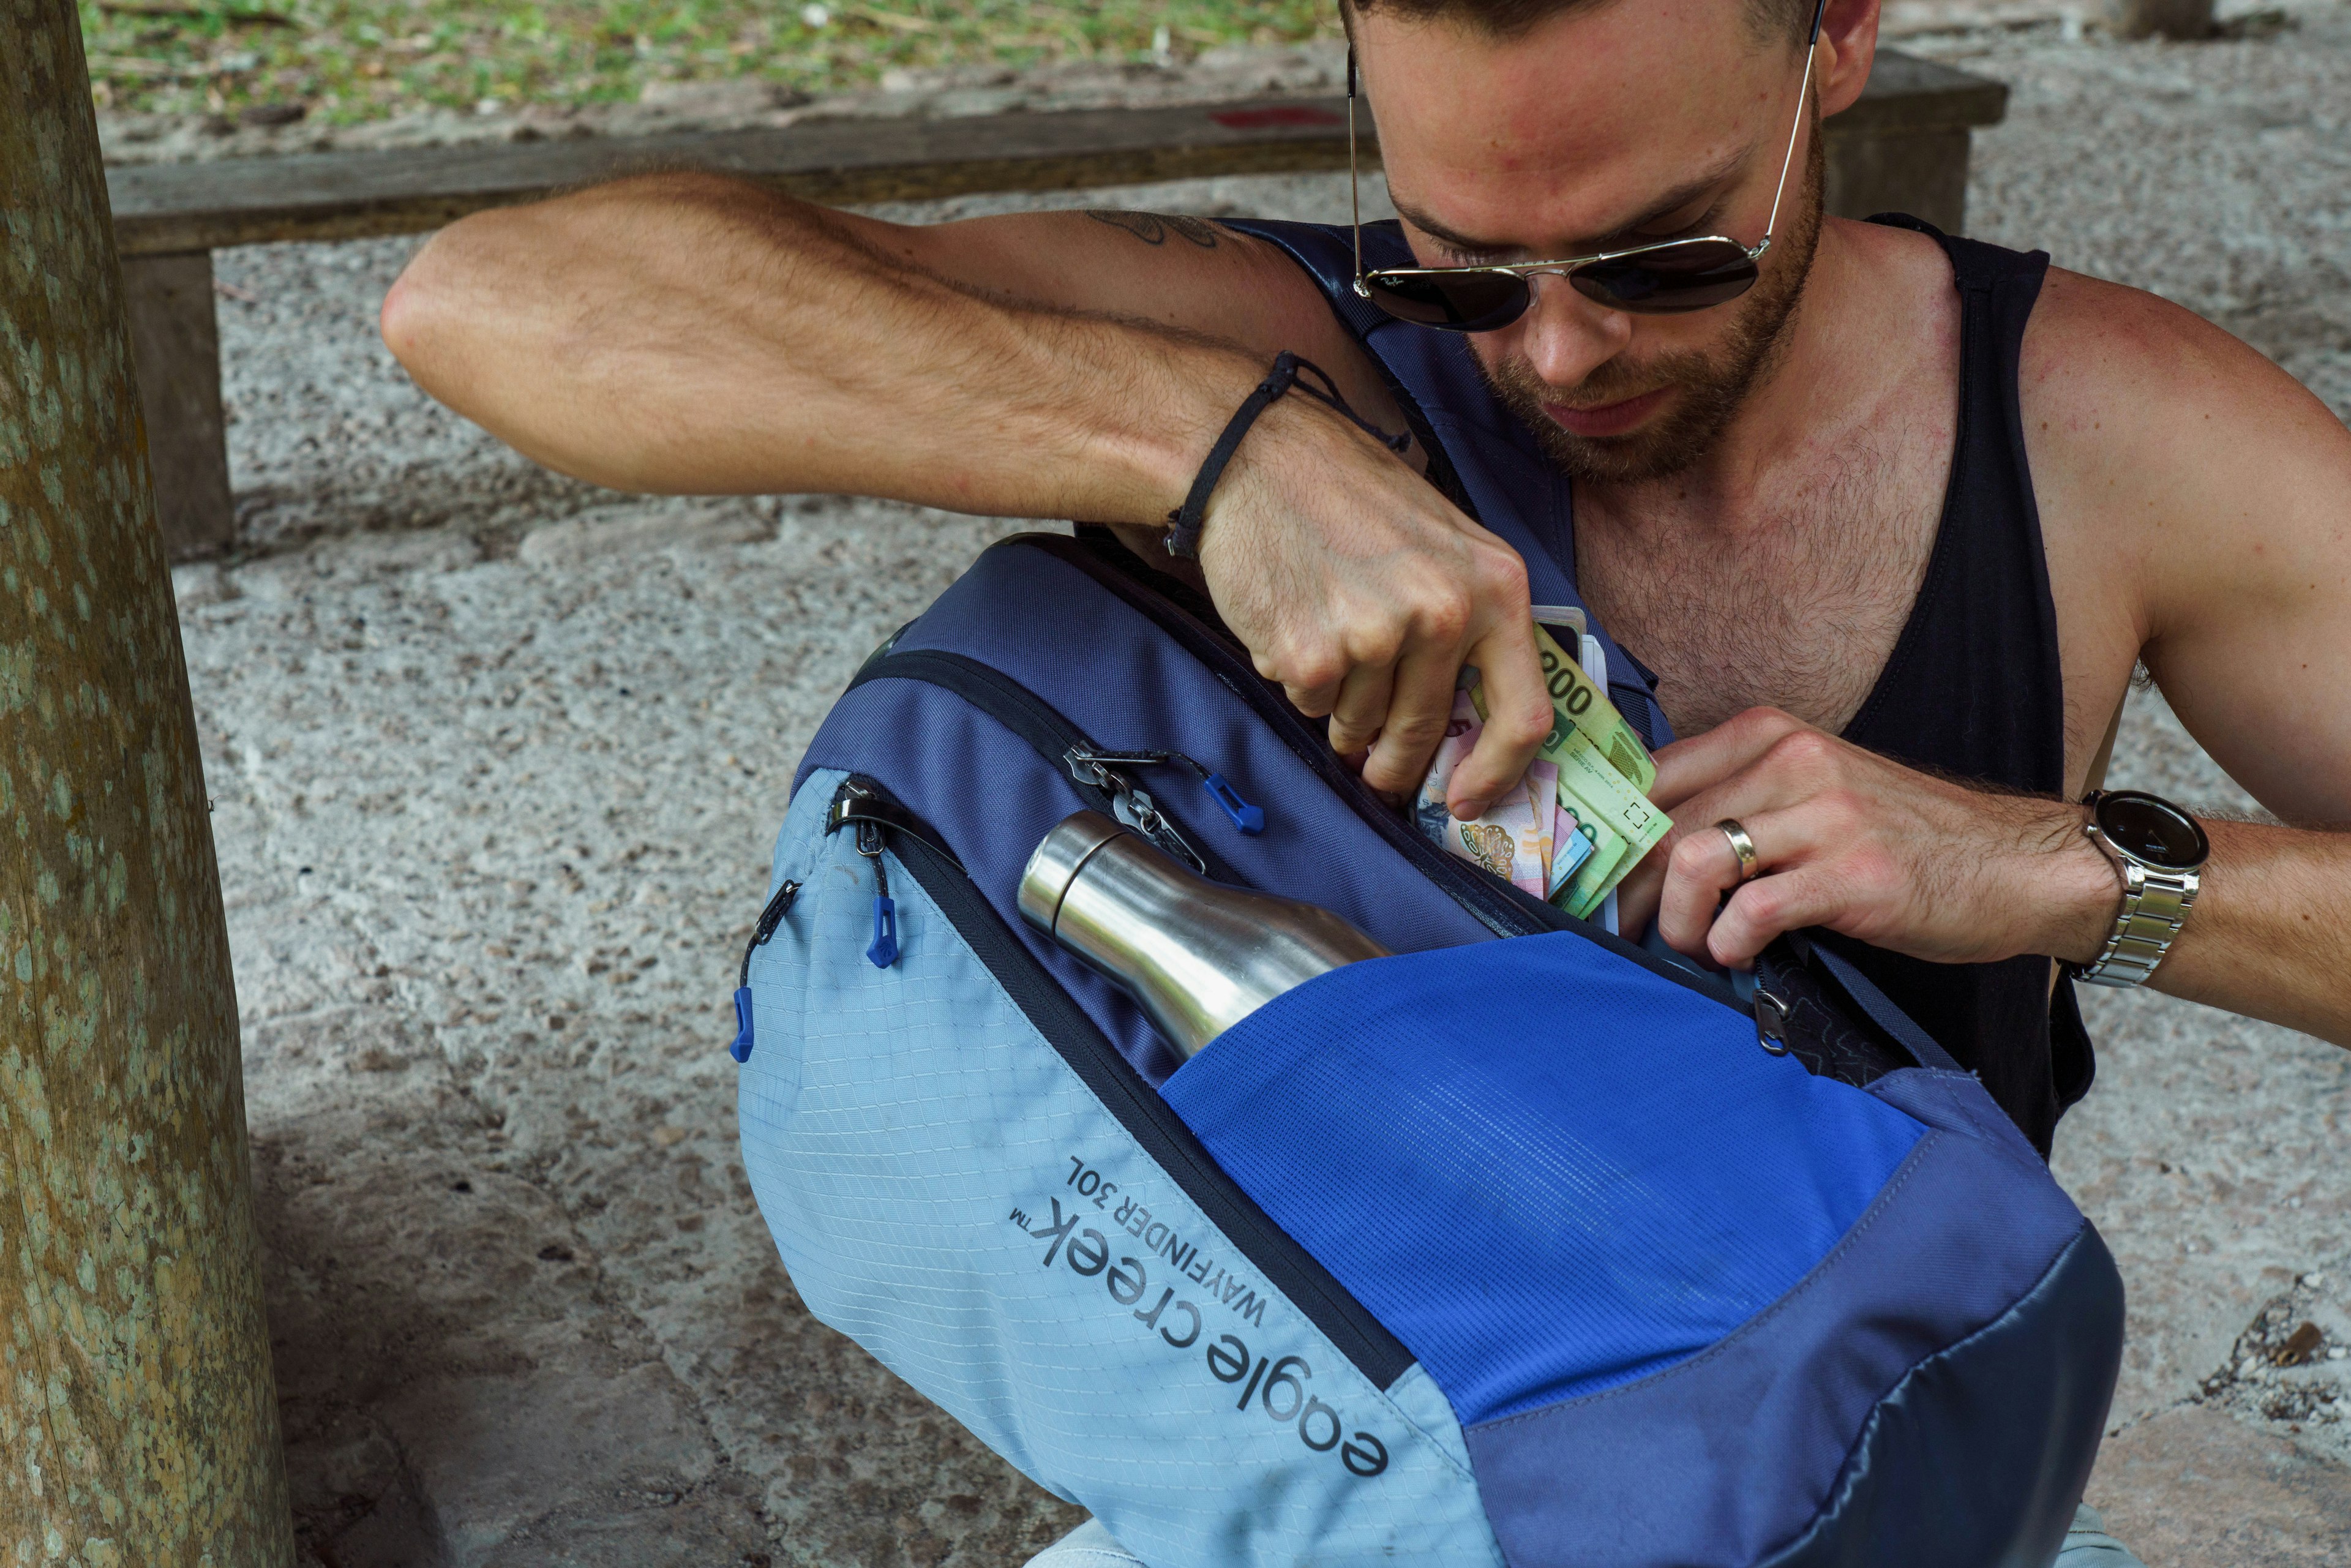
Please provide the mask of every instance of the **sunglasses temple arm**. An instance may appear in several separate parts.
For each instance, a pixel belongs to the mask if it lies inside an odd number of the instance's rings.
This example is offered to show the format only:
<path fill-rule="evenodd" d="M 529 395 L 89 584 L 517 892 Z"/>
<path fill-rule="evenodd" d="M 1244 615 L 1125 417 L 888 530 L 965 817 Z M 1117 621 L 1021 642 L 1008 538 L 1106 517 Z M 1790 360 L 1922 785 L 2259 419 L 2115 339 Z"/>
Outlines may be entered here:
<path fill-rule="evenodd" d="M 1351 213 L 1353 251 L 1354 287 L 1359 294 L 1364 291 L 1364 274 L 1361 242 L 1359 174 L 1357 162 L 1355 114 L 1356 76 L 1355 52 L 1351 43 L 1348 50 L 1346 71 L 1346 89 L 1349 148 Z"/>
<path fill-rule="evenodd" d="M 1766 229 L 1763 244 L 1767 249 L 1776 231 L 1777 218 L 1792 164 L 1794 146 L 1802 128 L 1802 115 L 1817 47 L 1819 16 L 1816 12 L 1812 43 L 1808 47 L 1804 70 L 1800 88 L 1796 112 Z M 1824 0 L 1821 8 L 1824 12 Z"/>

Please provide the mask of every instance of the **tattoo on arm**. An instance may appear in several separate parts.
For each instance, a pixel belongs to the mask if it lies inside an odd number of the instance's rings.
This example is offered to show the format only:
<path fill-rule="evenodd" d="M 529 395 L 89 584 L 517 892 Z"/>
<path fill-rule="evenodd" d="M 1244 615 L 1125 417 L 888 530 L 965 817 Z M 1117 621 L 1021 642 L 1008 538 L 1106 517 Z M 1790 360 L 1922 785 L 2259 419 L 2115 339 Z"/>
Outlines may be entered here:
<path fill-rule="evenodd" d="M 1164 215 L 1140 212 L 1112 210 L 1089 210 L 1085 214 L 1095 221 L 1125 230 L 1150 246 L 1163 246 L 1170 231 L 1195 246 L 1206 249 L 1217 249 L 1217 240 L 1216 226 L 1201 219 L 1186 215 Z"/>

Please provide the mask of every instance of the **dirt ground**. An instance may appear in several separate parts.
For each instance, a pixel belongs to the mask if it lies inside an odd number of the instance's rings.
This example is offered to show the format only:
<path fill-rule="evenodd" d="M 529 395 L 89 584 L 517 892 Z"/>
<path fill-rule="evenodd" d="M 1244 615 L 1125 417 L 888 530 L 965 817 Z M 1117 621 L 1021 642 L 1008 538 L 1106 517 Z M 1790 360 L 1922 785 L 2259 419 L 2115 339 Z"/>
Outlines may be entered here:
<path fill-rule="evenodd" d="M 407 242 L 224 252 L 221 309 L 244 556 L 177 572 L 235 950 L 281 1396 L 303 1540 L 324 1568 L 654 1563 L 1011 1564 L 1081 1517 L 1040 1493 L 799 1307 L 750 1201 L 735 1146 L 727 997 L 797 755 L 857 661 L 1009 524 L 839 499 L 641 501 L 545 476 L 421 398 L 373 340 L 372 311 Z M 2131 1295 L 2131 1346 L 2093 1498 L 2154 1568 L 2351 1562 L 2351 1442 L 2335 1418 L 2351 1337 L 2351 1241 L 2344 1144 L 2351 1056 L 2306 1039 L 2152 996 L 2096 996 L 2099 1083 L 2060 1130 L 2055 1167 L 2122 1260 Z M 2015 84 L 2009 122 L 1980 139 L 1970 226 L 1984 238 L 2048 246 L 2062 264 L 2155 287 L 2238 330 L 2350 415 L 2351 8 L 2277 33 L 2193 47 L 2113 44 L 2050 26 L 1929 37 L 1921 45 Z M 2114 777 L 2207 805 L 2246 803 L 2151 695 L 2132 703 Z M 1320 178 L 1217 183 L 1089 198 L 1199 212 L 1341 216 L 1343 185 Z M 2279 1373 L 2259 1353 L 2308 1320 L 2325 1336 L 2314 1364 Z"/>

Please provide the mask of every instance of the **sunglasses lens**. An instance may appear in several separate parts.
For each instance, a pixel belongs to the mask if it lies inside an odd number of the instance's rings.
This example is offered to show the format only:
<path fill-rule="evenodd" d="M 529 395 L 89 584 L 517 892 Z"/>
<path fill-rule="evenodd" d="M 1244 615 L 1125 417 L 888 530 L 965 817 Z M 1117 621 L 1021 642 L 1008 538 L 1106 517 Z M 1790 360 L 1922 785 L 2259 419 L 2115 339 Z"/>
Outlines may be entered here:
<path fill-rule="evenodd" d="M 1583 268 L 1569 279 L 1580 292 L 1604 305 L 1633 313 L 1664 314 L 1702 309 L 1729 301 L 1745 293 L 1758 278 L 1758 267 L 1742 248 L 1727 241 L 1694 241 Z"/>
<path fill-rule="evenodd" d="M 1371 300 L 1391 317 L 1420 326 L 1458 332 L 1481 332 L 1505 327 L 1523 314 L 1531 298 L 1526 280 L 1507 274 L 1467 273 L 1434 277 L 1373 273 L 1364 279 Z"/>

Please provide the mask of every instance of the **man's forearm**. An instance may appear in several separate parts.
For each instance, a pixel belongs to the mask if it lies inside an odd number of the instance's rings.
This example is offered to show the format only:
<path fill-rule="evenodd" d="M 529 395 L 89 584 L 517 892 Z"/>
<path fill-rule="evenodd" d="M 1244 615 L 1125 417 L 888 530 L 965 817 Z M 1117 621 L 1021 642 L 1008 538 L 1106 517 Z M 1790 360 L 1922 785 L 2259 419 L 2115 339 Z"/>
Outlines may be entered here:
<path fill-rule="evenodd" d="M 877 254 L 815 207 L 707 176 L 664 176 L 624 183 L 549 203 L 475 215 L 443 232 L 413 261 L 384 304 L 385 340 L 427 392 L 549 466 L 615 487 L 660 493 L 865 493 L 983 514 L 1155 521 L 1178 498 L 1216 427 L 1262 370 L 1238 349 L 1153 327 L 987 299 Z"/>
<path fill-rule="evenodd" d="M 2197 901 L 2173 946 L 2149 983 L 2168 993 L 2293 1028 L 2341 1045 L 2351 1046 L 2351 835 L 2206 819 L 2211 851 Z"/>

